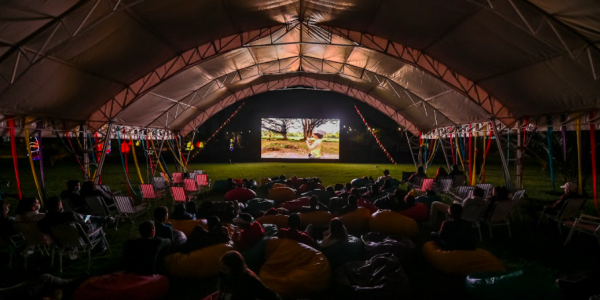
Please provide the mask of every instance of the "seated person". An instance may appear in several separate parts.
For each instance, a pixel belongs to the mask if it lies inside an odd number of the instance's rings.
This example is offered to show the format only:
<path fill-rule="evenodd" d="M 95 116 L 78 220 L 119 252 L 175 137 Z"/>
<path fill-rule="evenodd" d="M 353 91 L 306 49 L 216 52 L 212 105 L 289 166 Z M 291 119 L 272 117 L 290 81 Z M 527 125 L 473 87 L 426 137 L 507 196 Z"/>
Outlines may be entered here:
<path fill-rule="evenodd" d="M 218 283 L 219 291 L 219 299 L 228 300 L 253 299 L 270 300 L 278 300 L 280 299 L 277 293 L 271 290 L 263 284 L 259 278 L 247 267 L 243 257 L 238 251 L 230 251 L 221 257 L 221 270 Z"/>
<path fill-rule="evenodd" d="M 385 197 L 380 198 L 375 201 L 374 204 L 378 209 L 387 209 L 395 211 L 401 210 L 403 208 L 404 204 L 405 192 L 401 189 L 396 189 L 393 196 L 392 195 Z"/>
<path fill-rule="evenodd" d="M 346 228 L 343 224 L 339 218 L 333 218 L 329 224 L 329 228 L 324 234 L 324 239 L 318 243 L 321 248 L 329 247 L 339 242 L 347 241 L 348 235 Z"/>
<path fill-rule="evenodd" d="M 19 236 L 19 234 L 16 230 L 13 225 L 15 218 L 8 215 L 10 208 L 10 203 L 6 200 L 0 198 L 0 207 L 2 210 L 0 213 L 0 238 L 7 240 L 13 237 Z"/>
<path fill-rule="evenodd" d="M 340 183 L 336 183 L 334 186 L 334 191 L 336 194 L 337 195 L 342 192 L 343 192 L 344 186 L 344 185 Z"/>
<path fill-rule="evenodd" d="M 308 213 L 316 211 L 327 211 L 328 207 L 324 205 L 324 204 L 320 202 L 317 196 L 314 195 L 310 197 L 310 206 L 305 206 L 301 207 L 301 213 Z"/>
<path fill-rule="evenodd" d="M 247 250 L 264 237 L 264 230 L 260 223 L 256 222 L 250 214 L 245 213 L 241 213 L 239 216 L 233 219 L 233 223 L 238 226 L 239 231 L 234 234 L 233 239 L 237 246 L 241 251 Z"/>
<path fill-rule="evenodd" d="M 544 212 L 550 214 L 556 215 L 561 209 L 568 199 L 578 198 L 582 197 L 578 193 L 578 188 L 576 183 L 572 182 L 566 182 L 565 184 L 559 187 L 564 189 L 564 194 L 559 197 L 555 202 L 544 207 Z"/>
<path fill-rule="evenodd" d="M 414 206 L 416 201 L 415 202 L 415 197 L 412 195 L 408 194 L 408 196 L 407 194 L 403 200 L 403 205 L 402 210 L 405 210 L 410 208 Z"/>
<path fill-rule="evenodd" d="M 154 209 L 154 222 L 156 234 L 157 237 L 163 238 L 168 240 L 175 245 L 180 245 L 186 242 L 187 238 L 185 234 L 181 231 L 172 228 L 172 224 L 168 222 L 169 216 L 167 207 L 163 206 L 159 206 Z"/>
<path fill-rule="evenodd" d="M 81 188 L 80 194 L 83 200 L 85 201 L 85 197 L 88 197 L 95 196 L 99 197 L 104 201 L 105 205 L 110 209 L 115 206 L 114 205 L 113 195 L 108 193 L 103 189 L 97 189 L 96 186 L 93 181 L 88 181 L 84 182 Z"/>
<path fill-rule="evenodd" d="M 40 203 L 38 199 L 33 197 L 29 198 L 25 198 L 19 201 L 16 212 L 16 216 L 15 221 L 38 221 L 43 218 L 44 218 L 45 214 L 39 212 L 40 207 Z"/>
<path fill-rule="evenodd" d="M 199 225 L 195 227 L 185 243 L 182 247 L 182 252 L 187 253 L 204 248 L 210 246 L 223 243 L 230 241 L 227 229 L 223 226 L 219 218 L 215 216 L 211 216 L 207 218 L 207 223 L 208 231 Z"/>
<path fill-rule="evenodd" d="M 439 231 L 440 232 L 432 232 L 431 236 L 441 249 L 448 251 L 455 250 L 475 250 L 475 244 L 472 232 L 472 223 L 464 220 L 462 218 L 463 207 L 458 204 L 452 204 L 449 208 L 450 219 L 443 222 Z"/>
<path fill-rule="evenodd" d="M 436 174 L 434 178 L 434 185 L 437 185 L 440 180 L 442 179 L 446 179 L 450 178 L 449 174 L 447 172 L 444 168 L 440 166 L 437 170 Z"/>
<path fill-rule="evenodd" d="M 389 170 L 385 169 L 383 172 L 383 176 L 378 177 L 376 181 L 375 180 L 375 184 L 382 185 L 384 181 L 394 178 L 388 174 L 390 174 Z"/>
<path fill-rule="evenodd" d="M 412 189 L 413 186 L 417 184 L 423 179 L 427 178 L 427 176 L 424 170 L 423 166 L 419 166 L 416 173 L 415 173 L 409 177 L 407 181 L 408 183 L 409 189 Z"/>
<path fill-rule="evenodd" d="M 452 177 L 456 176 L 457 175 L 464 175 L 464 172 L 460 170 L 458 165 L 454 164 L 456 165 L 452 165 L 451 168 L 450 173 L 448 175 Z"/>
<path fill-rule="evenodd" d="M 75 210 L 83 213 L 87 212 L 87 208 L 86 204 L 80 194 L 80 190 L 81 186 L 79 180 L 68 180 L 67 183 L 67 189 L 62 191 L 60 195 L 60 199 L 68 199 Z"/>
<path fill-rule="evenodd" d="M 488 197 L 487 202 L 488 202 L 487 207 L 484 213 L 484 218 L 488 218 L 491 213 L 495 203 L 499 201 L 510 201 L 508 189 L 506 187 L 502 186 L 496 186 L 493 188 L 493 192 L 492 196 Z"/>
<path fill-rule="evenodd" d="M 463 209 L 468 206 L 474 206 L 480 208 L 482 215 L 488 203 L 483 199 L 484 193 L 483 189 L 476 187 L 473 191 L 472 197 L 465 200 L 461 202 L 455 201 L 456 204 L 462 205 Z M 437 221 L 438 213 L 443 213 L 447 218 L 448 214 L 448 209 L 449 205 L 437 201 L 432 203 L 431 207 L 429 225 L 434 227 Z"/>
<path fill-rule="evenodd" d="M 341 216 L 348 213 L 352 212 L 358 209 L 357 201 L 358 199 L 356 195 L 350 195 L 348 198 L 347 203 L 348 204 L 340 208 L 337 212 L 338 215 Z"/>
<path fill-rule="evenodd" d="M 185 202 L 181 202 L 177 204 L 176 204 L 174 208 L 174 210 L 171 216 L 172 219 L 177 220 L 196 220 L 195 216 L 191 214 L 187 211 L 187 207 Z"/>
<path fill-rule="evenodd" d="M 429 208 L 431 207 L 432 203 L 436 201 L 440 202 L 442 201 L 440 197 L 435 194 L 437 193 L 433 190 L 427 190 L 425 195 L 421 196 L 415 198 L 415 202 L 419 202 L 425 204 Z"/>
<path fill-rule="evenodd" d="M 289 216 L 288 220 L 288 224 L 289 228 L 282 228 L 278 230 L 277 237 L 280 239 L 286 238 L 295 240 L 296 241 L 302 243 L 311 247 L 316 248 L 318 245 L 308 234 L 300 230 L 301 224 L 301 220 L 299 215 L 294 213 Z"/>
<path fill-rule="evenodd" d="M 158 274 L 162 272 L 164 262 L 164 258 L 168 247 L 171 241 L 155 236 L 155 227 L 153 221 L 146 221 L 139 225 L 139 231 L 141 238 L 127 241 L 124 245 L 124 261 L 125 271 L 143 275 Z"/>

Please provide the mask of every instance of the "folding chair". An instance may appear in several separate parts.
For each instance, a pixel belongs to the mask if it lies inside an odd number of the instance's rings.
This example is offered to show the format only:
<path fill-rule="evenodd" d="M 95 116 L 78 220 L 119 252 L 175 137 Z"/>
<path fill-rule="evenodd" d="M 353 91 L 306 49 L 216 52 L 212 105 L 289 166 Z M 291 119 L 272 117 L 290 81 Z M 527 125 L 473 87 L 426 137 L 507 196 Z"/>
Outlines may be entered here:
<path fill-rule="evenodd" d="M 30 250 L 32 253 L 39 252 L 44 256 L 49 255 L 51 256 L 51 267 L 54 262 L 54 253 L 53 240 L 50 236 L 46 235 L 40 231 L 37 225 L 37 221 L 21 221 L 17 222 L 14 222 L 14 226 L 18 233 L 22 236 L 25 241 L 26 246 L 24 255 L 25 253 L 24 265 L 27 269 L 27 262 Z M 52 250 L 52 253 L 49 251 Z"/>
<path fill-rule="evenodd" d="M 451 195 L 453 196 L 453 197 L 460 201 L 462 201 L 470 197 L 471 197 L 474 187 L 472 186 L 459 186 L 458 188 L 457 186 L 456 193 Z"/>
<path fill-rule="evenodd" d="M 61 198 L 61 200 L 64 211 L 70 212 L 74 212 L 76 213 L 77 211 L 73 205 L 72 204 L 69 198 Z"/>
<path fill-rule="evenodd" d="M 164 172 L 160 172 L 161 177 L 163 177 L 165 181 L 166 185 L 170 185 L 171 181 L 168 175 L 169 174 L 167 174 Z"/>
<path fill-rule="evenodd" d="M 564 226 L 572 228 L 571 229 L 568 236 L 563 246 L 566 246 L 572 237 L 575 231 L 582 232 L 596 237 L 600 244 L 600 218 L 598 217 L 587 215 L 582 213 L 579 218 L 577 218 L 573 221 L 570 220 L 563 223 Z"/>
<path fill-rule="evenodd" d="M 476 187 L 478 187 L 484 190 L 484 197 L 482 198 L 486 199 L 490 196 L 492 195 L 493 187 L 493 185 L 492 184 L 484 183 L 482 184 L 476 184 Z"/>
<path fill-rule="evenodd" d="M 17 255 L 17 251 L 23 244 L 24 246 L 25 242 L 17 233 L 16 235 L 10 236 L 6 236 L 4 235 L 0 236 L 0 251 L 3 251 L 8 252 L 9 256 L 8 268 L 12 268 L 12 264 L 13 256 Z"/>
<path fill-rule="evenodd" d="M 512 211 L 512 205 L 511 201 L 499 201 L 495 203 L 494 202 L 494 206 L 490 215 L 486 222 L 488 226 L 490 233 L 490 237 L 493 237 L 492 232 L 493 227 L 500 226 L 507 226 L 508 228 L 509 237 L 511 237 L 510 223 L 509 220 Z"/>
<path fill-rule="evenodd" d="M 463 210 L 462 219 L 469 221 L 473 223 L 473 227 L 477 228 L 479 234 L 480 240 L 481 241 L 482 240 L 482 236 L 480 223 L 482 220 L 483 213 L 484 213 L 486 208 L 485 206 L 468 205 L 464 206 L 463 205 Z"/>
<path fill-rule="evenodd" d="M 523 219 L 522 215 L 520 211 L 520 207 L 524 196 L 525 189 L 521 190 L 517 190 L 514 194 L 512 198 L 512 205 L 511 218 L 515 212 L 519 214 L 521 220 Z"/>
<path fill-rule="evenodd" d="M 453 178 L 453 188 L 457 188 L 461 186 L 465 186 L 466 185 L 466 181 L 467 179 L 465 174 L 460 174 L 458 175 L 454 175 Z"/>
<path fill-rule="evenodd" d="M 121 218 L 126 218 L 132 220 L 132 227 L 131 229 L 132 231 L 135 225 L 135 220 L 140 216 L 148 212 L 149 207 L 148 203 L 143 204 L 141 205 L 135 206 L 131 198 L 127 196 L 115 196 L 115 201 L 119 214 L 117 218 L 116 225 L 115 229 L 118 230 L 118 226 Z"/>
<path fill-rule="evenodd" d="M 429 190 L 433 189 L 434 179 L 427 178 L 423 178 L 420 187 L 416 188 L 415 186 L 415 190 L 423 192 Z"/>
<path fill-rule="evenodd" d="M 160 191 L 164 192 L 166 190 L 167 186 L 165 179 L 161 176 L 158 176 L 153 178 L 153 185 L 156 191 Z"/>
<path fill-rule="evenodd" d="M 88 208 L 90 214 L 96 216 L 110 216 L 111 214 L 110 210 L 109 209 L 102 198 L 98 196 L 87 196 L 89 197 L 84 197 L 84 200 Z"/>
<path fill-rule="evenodd" d="M 101 227 L 90 233 L 86 233 L 79 223 L 66 223 L 49 228 L 56 243 L 58 248 L 59 262 L 59 271 L 61 274 L 63 270 L 62 265 L 62 258 L 64 255 L 77 254 L 87 252 L 88 256 L 88 266 L 87 271 L 89 271 L 91 266 L 91 252 L 96 245 L 100 244 L 103 240 L 110 252 L 110 249 L 103 230 Z"/>
<path fill-rule="evenodd" d="M 435 188 L 438 192 L 447 194 L 448 193 L 451 191 L 452 187 L 453 179 L 440 179 L 438 182 L 437 186 Z"/>
<path fill-rule="evenodd" d="M 414 181 L 411 185 L 410 181 L 407 185 L 409 189 L 421 190 L 421 188 L 423 181 L 427 178 L 423 177 L 420 177 L 420 176 L 414 178 Z"/>
<path fill-rule="evenodd" d="M 210 181 L 208 181 L 207 174 L 196 174 L 195 179 L 196 179 L 196 183 L 199 188 L 202 188 L 210 186 Z"/>
<path fill-rule="evenodd" d="M 183 187 L 176 187 L 172 186 L 171 189 L 171 193 L 173 201 L 173 208 L 175 204 L 175 202 L 187 202 L 190 198 L 187 196 Z"/>
<path fill-rule="evenodd" d="M 194 179 L 184 179 L 184 187 L 185 191 L 188 195 L 193 197 L 194 195 L 198 193 L 198 188 Z"/>
<path fill-rule="evenodd" d="M 174 172 L 176 173 L 172 173 L 172 178 L 173 176 L 172 183 L 174 185 L 183 184 L 183 174 L 180 172 Z"/>
<path fill-rule="evenodd" d="M 143 200 L 147 200 L 149 207 L 150 205 L 150 201 L 152 201 L 156 203 L 161 199 L 163 199 L 165 194 L 160 192 L 156 192 L 153 185 L 151 184 L 141 184 L 140 187 L 141 192 Z"/>
<path fill-rule="evenodd" d="M 557 222 L 560 234 L 562 234 L 562 224 L 570 219 L 573 219 L 580 212 L 583 207 L 585 203 L 586 199 L 582 198 L 574 198 L 570 199 L 567 199 L 561 208 L 556 215 L 551 213 L 547 213 L 547 207 L 544 207 L 542 214 L 538 222 L 538 227 L 544 217 L 548 220 L 549 219 Z"/>

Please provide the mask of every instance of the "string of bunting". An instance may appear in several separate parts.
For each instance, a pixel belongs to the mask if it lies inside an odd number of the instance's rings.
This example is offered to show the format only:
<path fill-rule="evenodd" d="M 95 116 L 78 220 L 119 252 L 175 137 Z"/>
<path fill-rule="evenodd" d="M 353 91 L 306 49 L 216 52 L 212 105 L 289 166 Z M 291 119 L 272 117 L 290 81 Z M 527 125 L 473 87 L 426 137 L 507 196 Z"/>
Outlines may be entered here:
<path fill-rule="evenodd" d="M 196 157 L 206 146 L 210 140 L 211 140 L 220 132 L 222 128 L 228 124 L 231 120 L 241 109 L 245 104 L 245 102 L 243 102 L 232 114 L 212 135 L 206 140 L 202 143 L 203 142 L 198 142 L 199 147 L 196 147 L 196 151 L 195 153 L 191 155 L 190 161 Z"/>
<path fill-rule="evenodd" d="M 380 142 L 372 128 L 370 127 L 365 119 L 361 113 L 356 105 L 354 106 L 358 114 L 369 131 L 375 139 L 380 148 L 381 148 L 390 161 L 394 164 L 397 164 L 390 154 L 385 148 L 381 142 Z"/>

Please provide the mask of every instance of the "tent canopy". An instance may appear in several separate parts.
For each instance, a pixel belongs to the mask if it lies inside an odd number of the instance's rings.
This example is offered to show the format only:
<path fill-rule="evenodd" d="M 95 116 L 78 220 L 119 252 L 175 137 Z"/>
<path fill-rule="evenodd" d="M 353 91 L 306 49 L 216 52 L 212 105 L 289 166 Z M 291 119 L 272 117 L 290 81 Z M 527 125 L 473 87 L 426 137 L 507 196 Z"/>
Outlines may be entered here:
<path fill-rule="evenodd" d="M 421 1 L 365 0 L 338 1 L 284 0 L 161 1 L 157 0 L 28 1 L 3 1 L 0 13 L 0 114 L 87 122 L 92 129 L 99 129 L 109 121 L 125 125 L 161 128 L 187 133 L 226 106 L 256 93 L 298 86 L 306 86 L 343 93 L 370 104 L 413 132 L 430 130 L 441 127 L 489 121 L 493 117 L 508 126 L 519 118 L 585 112 L 600 109 L 600 2 L 579 0 L 563 1 L 425 0 Z"/>

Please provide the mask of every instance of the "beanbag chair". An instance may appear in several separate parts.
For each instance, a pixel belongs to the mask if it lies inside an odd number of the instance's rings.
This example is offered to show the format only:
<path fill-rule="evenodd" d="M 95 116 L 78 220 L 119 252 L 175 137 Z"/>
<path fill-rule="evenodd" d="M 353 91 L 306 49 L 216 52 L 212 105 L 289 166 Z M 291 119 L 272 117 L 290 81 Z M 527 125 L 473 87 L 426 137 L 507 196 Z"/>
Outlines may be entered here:
<path fill-rule="evenodd" d="M 322 203 L 327 203 L 328 200 L 334 196 L 335 195 L 331 193 L 321 189 L 316 189 L 314 190 L 308 191 L 302 194 L 303 197 L 309 197 L 309 198 L 314 195 L 318 197 L 319 201 L 324 202 Z"/>
<path fill-rule="evenodd" d="M 259 272 L 259 277 L 265 285 L 284 297 L 308 294 L 328 288 L 331 270 L 328 261 L 322 253 L 308 246 L 289 239 L 275 239 L 268 240 L 265 249 L 266 260 Z"/>
<path fill-rule="evenodd" d="M 364 259 L 364 246 L 362 240 L 354 236 L 350 235 L 346 241 L 336 243 L 328 247 L 320 249 L 328 260 L 331 267 L 334 270 L 343 264 L 352 261 L 358 261 Z"/>
<path fill-rule="evenodd" d="M 227 191 L 231 189 L 230 183 L 225 180 L 218 180 L 214 182 L 212 186 L 212 190 L 219 191 Z"/>
<path fill-rule="evenodd" d="M 271 179 L 269 178 L 262 178 L 261 181 L 261 186 L 264 186 L 270 183 L 271 181 Z"/>
<path fill-rule="evenodd" d="M 150 300 L 157 300 L 165 298 L 168 292 L 170 286 L 168 277 L 164 275 L 140 275 L 132 273 L 118 272 L 101 276 L 89 278 L 76 289 L 74 296 L 74 300 L 102 300 L 106 299 L 125 300 L 133 299 Z"/>
<path fill-rule="evenodd" d="M 294 190 L 288 187 L 283 187 L 279 188 L 274 188 L 270 190 L 268 198 L 273 200 L 277 203 L 281 203 L 292 200 L 297 198 L 297 196 Z"/>
<path fill-rule="evenodd" d="M 335 277 L 336 282 L 345 290 L 339 298 L 344 299 L 407 299 L 408 294 L 409 282 L 407 277 L 403 271 L 400 263 L 396 257 L 392 255 L 386 255 L 380 254 L 366 261 L 356 261 L 347 263 L 336 270 Z"/>
<path fill-rule="evenodd" d="M 275 183 L 271 185 L 271 189 L 277 188 L 281 188 L 288 187 L 286 184 L 282 183 Z"/>
<path fill-rule="evenodd" d="M 502 264 L 494 255 L 487 251 L 479 248 L 471 251 L 461 250 L 445 251 L 439 248 L 436 242 L 431 241 L 424 244 L 422 252 L 427 262 L 435 268 L 442 272 L 452 274 L 467 275 L 474 272 L 503 271 L 505 270 Z"/>
<path fill-rule="evenodd" d="M 243 184 L 243 180 L 241 179 L 232 179 L 235 184 L 239 187 L 241 187 Z"/>
<path fill-rule="evenodd" d="M 298 178 L 294 176 L 294 177 L 291 178 L 292 182 L 292 183 L 295 187 L 297 190 L 303 183 L 303 178 Z"/>
<path fill-rule="evenodd" d="M 418 226 L 416 222 L 412 219 L 404 216 L 396 212 L 388 210 L 379 210 L 378 212 L 374 213 L 369 221 L 369 227 L 371 231 L 383 233 L 393 235 L 402 235 L 411 238 L 416 236 L 418 232 Z"/>
<path fill-rule="evenodd" d="M 255 217 L 256 217 L 262 214 L 262 213 L 275 206 L 275 204 L 273 200 L 264 199 L 258 198 L 253 198 L 255 199 L 251 199 L 246 202 L 246 207 L 244 211 L 250 214 Z"/>
<path fill-rule="evenodd" d="M 232 241 L 227 243 L 219 244 L 200 249 L 187 254 L 181 253 L 175 253 L 170 255 L 165 258 L 165 266 L 168 275 L 175 278 L 201 279 L 217 275 L 220 269 L 220 258 L 227 252 L 234 250 Z"/>
<path fill-rule="evenodd" d="M 358 206 L 361 207 L 367 208 L 370 212 L 372 214 L 374 213 L 379 209 L 371 203 L 371 202 L 366 199 L 359 199 L 357 202 Z"/>
<path fill-rule="evenodd" d="M 302 226 L 307 226 L 310 224 L 312 224 L 316 226 L 324 225 L 328 225 L 330 221 L 333 217 L 330 212 L 324 211 L 315 211 L 317 212 L 306 213 L 302 213 L 300 214 L 301 222 Z"/>
<path fill-rule="evenodd" d="M 174 230 L 178 230 L 182 232 L 187 236 L 191 234 L 193 230 L 196 226 L 201 225 L 204 229 L 208 229 L 207 224 L 205 219 L 189 220 L 181 220 L 169 219 L 170 224 L 171 223 Z M 230 224 L 223 224 L 227 229 L 230 236 L 233 234 L 234 230 L 233 226 Z"/>
<path fill-rule="evenodd" d="M 256 198 L 256 193 L 252 190 L 245 188 L 237 188 L 231 190 L 226 193 L 224 197 L 226 201 L 232 201 L 237 200 L 241 202 L 245 202 L 251 199 Z"/>
<path fill-rule="evenodd" d="M 362 178 L 355 178 L 350 182 L 353 187 L 357 188 L 366 187 L 369 183 L 369 181 Z"/>
<path fill-rule="evenodd" d="M 510 273 L 499 272 L 473 273 L 468 275 L 465 282 L 467 291 L 471 294 L 474 299 L 498 300 L 513 299 L 533 300 L 538 299 L 560 299 L 560 292 L 553 277 L 545 271 L 539 270 L 531 270 L 527 269 L 517 271 Z"/>
<path fill-rule="evenodd" d="M 268 240 L 273 238 L 271 237 L 266 237 L 261 240 L 245 251 L 241 253 L 249 269 L 255 272 L 255 273 L 259 271 L 263 264 L 265 260 L 265 256 L 264 254 L 266 245 Z"/>
<path fill-rule="evenodd" d="M 259 217 L 256 221 L 260 223 L 261 225 L 266 224 L 273 224 L 277 226 L 279 228 L 287 228 L 288 226 L 288 216 L 284 215 L 267 215 L 265 216 Z"/>
<path fill-rule="evenodd" d="M 353 232 L 362 232 L 367 230 L 369 225 L 369 221 L 371 217 L 371 212 L 366 208 L 359 207 L 358 209 L 352 212 L 342 215 L 340 219 L 347 229 L 348 231 Z"/>
<path fill-rule="evenodd" d="M 427 205 L 422 203 L 417 202 L 411 207 L 407 209 L 398 212 L 401 214 L 414 220 L 418 222 L 421 222 L 428 221 L 430 217 L 430 211 Z"/>
<path fill-rule="evenodd" d="M 400 235 L 389 235 L 375 232 L 371 232 L 362 236 L 362 240 L 365 247 L 365 254 L 368 259 L 380 254 L 394 254 L 403 264 L 411 260 L 415 253 L 415 244 L 409 239 Z"/>
<path fill-rule="evenodd" d="M 287 201 L 280 205 L 280 207 L 284 208 L 291 212 L 300 212 L 303 205 L 304 206 L 309 206 L 310 204 L 310 198 L 306 197 L 302 197 L 294 200 L 288 201 Z"/>

